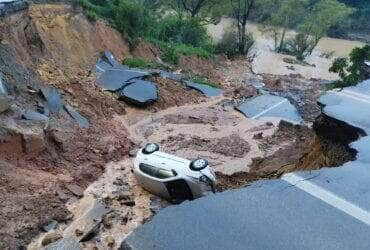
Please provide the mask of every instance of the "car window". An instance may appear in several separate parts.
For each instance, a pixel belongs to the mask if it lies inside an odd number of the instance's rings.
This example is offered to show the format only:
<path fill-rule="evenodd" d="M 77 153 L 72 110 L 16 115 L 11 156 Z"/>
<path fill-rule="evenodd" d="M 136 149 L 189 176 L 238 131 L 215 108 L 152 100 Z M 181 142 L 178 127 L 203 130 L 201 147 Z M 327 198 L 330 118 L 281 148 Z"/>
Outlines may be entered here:
<path fill-rule="evenodd" d="M 171 178 L 176 176 L 178 174 L 174 171 L 168 170 L 160 168 L 155 167 L 150 165 L 141 163 L 139 166 L 140 170 L 145 173 L 156 178 L 163 179 Z"/>

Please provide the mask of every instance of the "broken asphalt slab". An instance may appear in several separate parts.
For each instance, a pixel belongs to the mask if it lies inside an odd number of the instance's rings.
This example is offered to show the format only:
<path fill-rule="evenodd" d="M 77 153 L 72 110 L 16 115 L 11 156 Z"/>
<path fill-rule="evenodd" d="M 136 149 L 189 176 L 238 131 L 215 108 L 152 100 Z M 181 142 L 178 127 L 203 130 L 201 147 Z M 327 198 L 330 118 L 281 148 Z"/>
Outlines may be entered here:
<path fill-rule="evenodd" d="M 262 117 L 274 117 L 284 119 L 293 123 L 298 124 L 302 122 L 303 120 L 294 106 L 290 103 L 288 99 L 281 97 L 268 94 L 263 94 L 265 95 L 258 96 L 254 98 L 249 99 L 245 101 L 240 105 L 235 108 L 242 113 L 247 117 L 253 119 L 258 119 Z"/>
<path fill-rule="evenodd" d="M 116 69 L 112 68 L 107 70 L 99 77 L 97 81 L 98 85 L 102 87 L 104 90 L 113 91 L 117 91 L 123 88 L 127 85 L 128 85 L 130 80 L 132 80 L 136 78 L 138 79 L 146 77 L 149 75 L 147 72 L 141 71 L 120 69 Z"/>
<path fill-rule="evenodd" d="M 85 128 L 89 128 L 90 126 L 89 120 L 83 116 L 72 107 L 68 105 L 64 105 L 64 108 L 71 117 L 78 123 L 80 127 Z"/>
<path fill-rule="evenodd" d="M 37 121 L 45 122 L 48 121 L 48 117 L 38 112 L 36 112 L 31 110 L 27 110 L 22 114 L 22 118 L 26 120 Z"/>
<path fill-rule="evenodd" d="M 124 241 L 121 249 L 212 249 L 362 249 L 370 249 L 370 241 L 368 236 L 370 232 L 370 187 L 369 183 L 370 175 L 370 136 L 364 136 L 350 145 L 358 151 L 357 159 L 337 168 L 326 168 L 319 170 L 285 174 L 281 179 L 275 180 L 258 181 L 249 186 L 239 190 L 229 191 L 194 201 L 185 203 L 175 208 L 170 207 L 162 210 L 152 221 L 139 228 Z M 370 94 L 370 81 L 365 81 L 357 86 L 339 91 L 331 91 L 320 98 L 324 114 L 328 116 L 359 128 L 369 135 L 370 129 Z"/>
<path fill-rule="evenodd" d="M 189 81 L 186 81 L 185 83 L 188 88 L 194 89 L 202 93 L 208 97 L 213 97 L 218 96 L 222 94 L 222 90 L 221 89 L 210 86 L 209 85 L 201 84 Z"/>
<path fill-rule="evenodd" d="M 44 98 L 45 99 L 49 110 L 53 113 L 58 113 L 62 110 L 63 106 L 63 103 L 60 92 L 55 88 L 51 87 L 46 87 L 48 88 L 43 88 L 41 89 L 41 93 Z"/>
<path fill-rule="evenodd" d="M 119 93 L 119 99 L 122 100 L 141 106 L 149 105 L 158 100 L 158 89 L 157 85 L 151 82 L 142 80 L 137 80 L 124 87 Z"/>
<path fill-rule="evenodd" d="M 64 238 L 62 239 L 57 241 L 53 243 L 52 243 L 45 248 L 47 250 L 80 250 L 82 249 L 82 245 L 76 240 L 71 238 Z"/>

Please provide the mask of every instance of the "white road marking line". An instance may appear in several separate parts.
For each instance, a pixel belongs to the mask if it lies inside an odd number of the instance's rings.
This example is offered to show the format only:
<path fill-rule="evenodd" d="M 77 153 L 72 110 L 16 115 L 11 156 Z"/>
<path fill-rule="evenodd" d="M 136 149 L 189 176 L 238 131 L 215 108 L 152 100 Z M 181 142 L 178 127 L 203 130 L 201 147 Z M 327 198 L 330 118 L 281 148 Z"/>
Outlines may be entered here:
<path fill-rule="evenodd" d="M 368 225 L 370 225 L 370 213 L 367 211 L 355 205 L 344 199 L 339 197 L 335 194 L 322 188 L 307 180 L 293 173 L 283 175 L 282 180 L 283 180 L 306 192 L 307 193 L 321 200 L 335 208 L 347 214 Z"/>
<path fill-rule="evenodd" d="M 256 119 L 270 111 L 275 108 L 288 101 L 289 100 L 285 99 L 284 100 L 274 105 L 258 114 L 252 117 L 252 119 Z"/>
<path fill-rule="evenodd" d="M 345 89 L 341 91 L 347 94 L 352 95 L 359 98 L 370 100 L 370 96 L 364 94 L 349 90 Z"/>
<path fill-rule="evenodd" d="M 348 94 L 347 94 L 344 92 L 332 92 L 332 93 L 346 97 L 356 100 L 370 104 L 370 100 L 368 100 L 361 98 Z"/>
<path fill-rule="evenodd" d="M 96 67 L 103 72 L 105 72 L 105 70 L 99 66 L 97 64 Z"/>

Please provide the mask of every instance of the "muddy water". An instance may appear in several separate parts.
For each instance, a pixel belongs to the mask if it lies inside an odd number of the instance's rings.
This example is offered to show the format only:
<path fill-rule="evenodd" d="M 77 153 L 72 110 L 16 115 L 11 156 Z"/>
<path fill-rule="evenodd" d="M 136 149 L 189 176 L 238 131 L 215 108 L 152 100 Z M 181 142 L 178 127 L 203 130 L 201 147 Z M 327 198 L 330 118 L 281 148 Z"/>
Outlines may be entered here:
<path fill-rule="evenodd" d="M 259 26 L 253 23 L 249 23 L 247 27 L 248 32 L 252 33 L 256 41 L 254 46 L 250 53 L 251 56 L 255 56 L 252 65 L 253 72 L 258 74 L 262 73 L 278 75 L 300 74 L 307 78 L 313 78 L 329 80 L 333 80 L 338 79 L 338 75 L 331 73 L 328 71 L 333 60 L 337 57 L 343 57 L 348 56 L 352 49 L 364 45 L 361 42 L 330 38 L 322 38 L 312 55 L 306 58 L 306 62 L 315 66 L 306 66 L 294 64 L 289 64 L 283 61 L 284 58 L 289 58 L 290 56 L 275 53 L 273 50 L 274 45 L 273 40 L 268 34 L 262 32 Z M 208 25 L 208 31 L 215 42 L 219 41 L 222 37 L 225 31 L 232 27 L 232 19 L 225 18 L 217 25 Z M 332 55 L 328 59 L 322 55 L 328 53 Z M 288 36 L 294 35 L 293 31 L 288 32 Z"/>

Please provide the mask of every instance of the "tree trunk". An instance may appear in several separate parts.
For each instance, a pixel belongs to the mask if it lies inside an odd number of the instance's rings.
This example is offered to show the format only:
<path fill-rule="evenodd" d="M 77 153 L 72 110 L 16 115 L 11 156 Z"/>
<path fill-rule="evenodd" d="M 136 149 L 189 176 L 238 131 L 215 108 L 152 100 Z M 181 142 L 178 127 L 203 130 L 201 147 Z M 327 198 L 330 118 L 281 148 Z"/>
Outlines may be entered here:
<path fill-rule="evenodd" d="M 277 52 L 281 53 L 283 49 L 285 38 L 286 32 L 286 28 L 283 28 L 283 29 L 280 42 L 279 47 Z"/>
<path fill-rule="evenodd" d="M 241 26 L 241 37 L 239 45 L 239 52 L 243 55 L 244 55 L 246 51 L 245 52 L 246 38 L 246 22 L 244 25 L 244 22 Z"/>

